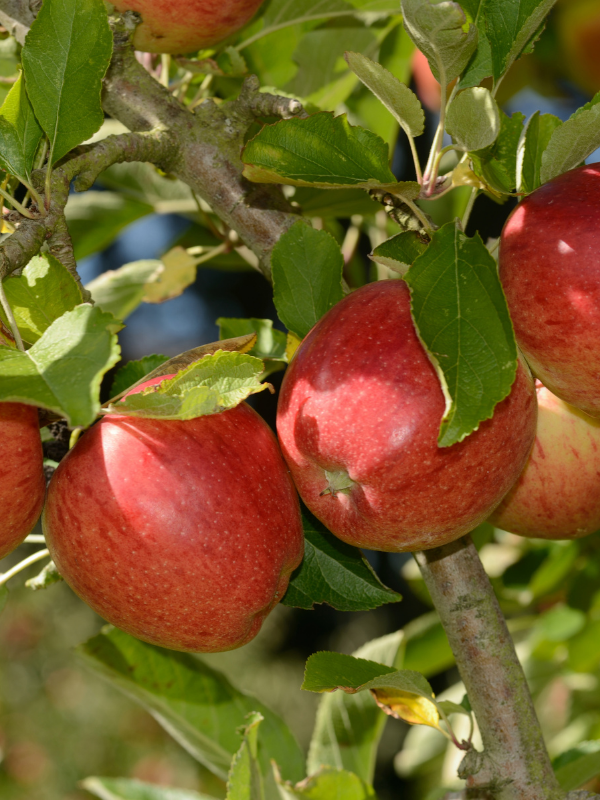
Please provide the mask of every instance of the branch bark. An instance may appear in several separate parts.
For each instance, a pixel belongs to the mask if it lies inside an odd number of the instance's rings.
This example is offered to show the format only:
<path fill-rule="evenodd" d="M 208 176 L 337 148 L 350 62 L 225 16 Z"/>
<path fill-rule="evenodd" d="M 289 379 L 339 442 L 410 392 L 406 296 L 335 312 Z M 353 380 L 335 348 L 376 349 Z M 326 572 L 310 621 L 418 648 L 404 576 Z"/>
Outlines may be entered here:
<path fill-rule="evenodd" d="M 466 779 L 469 796 L 484 796 L 488 793 L 498 800 L 562 800 L 565 796 L 554 775 L 525 677 L 502 613 L 488 578 L 471 539 L 467 536 L 450 544 L 419 553 L 415 557 L 447 635 L 479 726 L 485 748 L 483 754 L 472 751 L 465 757 L 459 775 Z"/>

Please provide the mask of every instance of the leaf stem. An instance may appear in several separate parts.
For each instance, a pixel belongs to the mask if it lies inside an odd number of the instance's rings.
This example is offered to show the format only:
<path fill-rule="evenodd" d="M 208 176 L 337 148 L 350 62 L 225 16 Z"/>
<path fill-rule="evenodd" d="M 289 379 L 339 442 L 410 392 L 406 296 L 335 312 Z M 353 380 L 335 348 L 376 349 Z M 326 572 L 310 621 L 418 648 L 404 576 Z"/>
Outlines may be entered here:
<path fill-rule="evenodd" d="M 26 208 L 7 192 L 0 187 L 0 195 L 12 205 L 14 209 L 18 211 L 21 215 L 29 219 L 35 219 L 35 216 Z"/>
<path fill-rule="evenodd" d="M 17 348 L 24 353 L 25 349 L 21 335 L 9 302 L 5 292 L 3 281 L 0 280 L 0 303 L 7 319 Z"/>
<path fill-rule="evenodd" d="M 22 561 L 5 573 L 0 575 L 0 586 L 4 585 L 9 580 L 21 571 L 38 561 L 49 556 L 50 554 L 48 549 L 44 549 L 39 551 L 38 551 Z"/>
<path fill-rule="evenodd" d="M 462 228 L 465 233 L 468 224 L 470 217 L 478 191 L 477 188 L 473 188 L 463 215 L 461 222 Z"/>
<path fill-rule="evenodd" d="M 416 179 L 421 185 L 423 180 L 423 175 L 419 161 L 418 155 L 415 142 L 413 137 L 405 130 L 408 140 L 412 155 L 415 168 L 416 175 Z"/>

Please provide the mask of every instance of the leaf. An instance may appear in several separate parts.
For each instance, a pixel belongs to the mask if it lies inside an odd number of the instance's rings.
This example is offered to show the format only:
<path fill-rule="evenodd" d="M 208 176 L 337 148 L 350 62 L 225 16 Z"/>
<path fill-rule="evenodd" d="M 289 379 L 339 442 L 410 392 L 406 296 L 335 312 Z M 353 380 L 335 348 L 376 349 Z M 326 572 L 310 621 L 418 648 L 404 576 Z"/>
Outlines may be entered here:
<path fill-rule="evenodd" d="M 63 580 L 62 576 L 60 575 L 54 562 L 50 560 L 35 577 L 29 579 L 25 582 L 25 586 L 33 591 L 37 591 L 45 589 L 54 584 Z M 53 462 L 49 459 L 44 459 L 44 467 L 50 465 L 55 468 L 58 466 L 58 462 Z"/>
<path fill-rule="evenodd" d="M 313 229 L 300 220 L 281 237 L 272 252 L 272 268 L 275 305 L 280 319 L 288 328 L 302 338 L 331 307 L 342 298 L 343 259 L 339 246 L 329 233 Z"/>
<path fill-rule="evenodd" d="M 215 800 L 211 797 L 188 789 L 175 789 L 148 783 L 122 778 L 111 778 L 89 777 L 80 782 L 80 786 L 88 792 L 102 800 Z"/>
<path fill-rule="evenodd" d="M 492 0 L 485 0 L 485 21 L 487 33 L 491 48 L 492 74 L 496 83 L 504 75 L 515 60 L 520 57 L 528 44 L 550 11 L 556 0 Z"/>
<path fill-rule="evenodd" d="M 124 265 L 116 270 L 109 270 L 101 274 L 90 282 L 85 287 L 91 294 L 95 304 L 103 310 L 112 314 L 119 319 L 124 320 L 143 302 L 147 284 L 158 279 L 163 270 L 161 261 L 153 259 L 132 262 Z"/>
<path fill-rule="evenodd" d="M 460 75 L 474 53 L 477 43 L 477 29 L 475 25 L 468 23 L 463 10 L 457 2 L 445 2 L 433 4 L 428 0 L 402 0 L 401 4 L 405 29 L 415 44 L 426 56 L 434 76 L 438 82 L 447 84 Z"/>
<path fill-rule="evenodd" d="M 149 303 L 161 303 L 174 298 L 180 296 L 187 287 L 195 282 L 197 270 L 196 259 L 188 253 L 183 247 L 178 246 L 173 248 L 161 257 L 160 262 L 162 268 L 155 279 L 148 282 L 146 286 L 143 301 Z"/>
<path fill-rule="evenodd" d="M 350 611 L 369 610 L 387 603 L 400 602 L 401 596 L 383 585 L 359 550 L 338 540 L 309 512 L 303 507 L 302 512 L 305 537 L 305 552 L 303 562 L 292 574 L 286 594 L 281 601 L 283 605 L 311 610 L 317 604 L 326 603 L 340 611 Z"/>
<path fill-rule="evenodd" d="M 520 112 L 516 112 L 510 117 L 500 110 L 500 132 L 493 146 L 469 153 L 474 172 L 495 192 L 508 194 L 515 190 L 516 184 L 517 151 L 523 128 L 524 115 Z"/>
<path fill-rule="evenodd" d="M 247 696 L 237 689 L 221 674 L 196 657 L 159 648 L 142 642 L 116 629 L 106 627 L 103 632 L 77 648 L 77 654 L 94 672 L 144 707 L 188 753 L 222 779 L 226 779 L 233 754 L 239 750 L 239 736 L 235 729 L 247 724 L 246 715 L 258 711 L 264 718 L 258 731 L 259 759 L 264 775 L 272 757 L 281 765 L 286 779 L 299 782 L 304 775 L 304 756 L 288 728 L 279 717 L 254 698 Z"/>
<path fill-rule="evenodd" d="M 522 192 L 530 193 L 540 186 L 542 182 L 540 175 L 543 154 L 555 129 L 562 125 L 561 120 L 552 114 L 541 114 L 537 110 L 526 123 L 518 146 L 517 169 L 517 189 Z"/>
<path fill-rule="evenodd" d="M 66 206 L 65 215 L 74 246 L 74 254 L 77 261 L 102 250 L 112 243 L 123 229 L 133 222 L 153 212 L 152 205 L 129 198 L 115 192 L 91 190 L 79 195 L 71 195 Z"/>
<path fill-rule="evenodd" d="M 113 316 L 87 304 L 83 304 L 64 314 L 50 325 L 38 341 L 25 354 L 0 345 L 0 400 L 23 402 L 47 409 L 65 417 L 71 427 L 87 427 L 93 422 L 100 409 L 99 393 L 102 377 L 119 359 L 120 350 L 116 335 L 122 326 Z"/>
<path fill-rule="evenodd" d="M 293 198 L 300 206 L 304 216 L 326 218 L 337 217 L 341 218 L 350 217 L 355 214 L 366 215 L 374 214 L 381 210 L 381 205 L 374 200 L 361 189 L 322 189 L 307 187 L 297 187 Z"/>
<path fill-rule="evenodd" d="M 436 703 L 439 710 L 443 712 L 447 716 L 454 714 L 459 714 L 463 715 L 470 716 L 470 711 L 462 705 L 451 701 L 445 700 L 443 701 L 437 701 Z"/>
<path fill-rule="evenodd" d="M 153 354 L 144 357 L 139 360 L 129 362 L 118 370 L 115 375 L 110 392 L 111 398 L 120 395 L 135 384 L 142 381 L 147 375 L 169 360 L 168 356 L 157 354 Z"/>
<path fill-rule="evenodd" d="M 599 740 L 581 742 L 581 743 L 557 757 L 553 762 L 553 766 L 556 777 L 562 789 L 567 792 L 578 789 L 600 774 L 600 744 Z"/>
<path fill-rule="evenodd" d="M 100 97 L 102 80 L 110 62 L 112 51 L 112 35 L 108 24 L 107 13 L 102 0 L 45 0 L 26 38 L 22 56 L 27 92 L 38 120 L 50 141 L 50 160 L 53 165 L 76 146 L 87 139 L 101 127 L 104 118 Z"/>
<path fill-rule="evenodd" d="M 372 787 L 358 776 L 350 772 L 329 767 L 324 767 L 315 774 L 294 786 L 289 782 L 284 782 L 279 779 L 278 783 L 282 800 L 328 800 L 333 800 L 337 797 L 341 800 L 377 800 Z"/>
<path fill-rule="evenodd" d="M 432 612 L 416 619 L 407 625 L 404 630 L 406 646 L 403 667 L 412 670 L 425 674 L 426 677 L 435 675 L 453 666 L 455 661 L 445 632 L 436 613 Z"/>
<path fill-rule="evenodd" d="M 543 184 L 565 172 L 576 167 L 600 146 L 600 102 L 596 101 L 591 107 L 577 111 L 565 122 L 561 125 L 556 127 L 552 133 L 548 144 L 542 155 L 542 163 L 540 171 L 540 179 Z M 600 92 L 596 96 L 600 101 Z"/>
<path fill-rule="evenodd" d="M 39 256 L 35 256 L 23 270 L 20 276 L 12 276 L 4 280 L 5 291 L 21 334 L 26 343 L 33 344 L 38 340 L 54 321 L 83 302 L 80 289 L 70 272 L 52 255 L 46 253 Z M 6 317 L 0 308 L 0 317 L 6 323 Z"/>
<path fill-rule="evenodd" d="M 0 115 L 0 167 L 8 173 L 17 177 L 23 182 L 28 182 L 28 176 L 25 170 L 25 159 L 18 136 L 17 130 L 4 117 Z"/>
<path fill-rule="evenodd" d="M 324 693 L 320 701 L 308 756 L 307 766 L 309 774 L 317 773 L 323 765 L 352 771 L 368 784 L 373 782 L 378 745 L 387 719 L 378 707 L 370 693 L 346 694 L 342 692 Z M 404 631 L 397 632 L 368 642 L 353 654 L 356 658 L 368 659 L 395 669 L 402 667 L 404 648 Z"/>
<path fill-rule="evenodd" d="M 12 169 L 8 169 L 19 178 L 25 178 L 28 182 L 38 147 L 43 136 L 43 132 L 35 116 L 26 91 L 22 73 L 7 95 L 0 110 L 0 117 L 8 123 L 11 127 L 10 133 L 3 121 L 0 125 L 2 132 L 2 153 L 5 154 L 6 148 L 10 147 L 11 156 L 10 161 Z M 0 156 L 0 163 L 6 160 Z"/>
<path fill-rule="evenodd" d="M 352 186 L 367 188 L 396 183 L 395 178 L 389 167 L 389 156 L 388 145 L 378 136 L 362 128 L 349 125 L 346 115 L 335 117 L 330 112 L 322 112 L 303 119 L 283 120 L 272 125 L 266 125 L 244 148 L 242 158 L 245 165 L 244 176 L 250 180 L 265 183 L 282 183 L 300 186 L 308 185 L 333 188 Z"/>
<path fill-rule="evenodd" d="M 417 233 L 412 231 L 406 231 L 391 238 L 384 242 L 375 249 L 370 257 L 373 261 L 397 272 L 401 275 L 405 274 L 417 257 L 425 252 L 427 245 Z"/>
<path fill-rule="evenodd" d="M 470 16 L 476 26 L 478 31 L 477 48 L 460 79 L 460 88 L 467 88 L 479 85 L 484 78 L 492 75 L 493 69 L 490 44 L 487 35 L 485 20 L 486 15 L 484 10 L 485 0 L 461 0 L 461 6 Z"/>
<path fill-rule="evenodd" d="M 415 137 L 423 133 L 425 125 L 425 115 L 419 99 L 406 85 L 402 83 L 384 67 L 359 53 L 347 52 L 345 56 L 347 62 L 352 70 L 359 78 L 364 85 L 379 99 L 395 118 L 408 136 Z"/>
<path fill-rule="evenodd" d="M 500 132 L 500 119 L 498 106 L 488 89 L 481 87 L 465 89 L 456 96 L 449 108 L 446 121 L 446 129 L 456 142 L 466 151 L 480 150 L 493 144 Z"/>
<path fill-rule="evenodd" d="M 246 334 L 256 333 L 257 337 L 256 343 L 248 353 L 262 359 L 278 359 L 286 361 L 287 335 L 283 332 L 273 328 L 273 321 L 269 319 L 259 319 L 255 318 L 245 319 L 219 317 L 216 322 L 219 327 L 219 337 L 225 339 L 232 338 Z"/>
<path fill-rule="evenodd" d="M 249 720 L 244 730 L 242 744 L 238 752 L 234 755 L 230 771 L 228 776 L 226 800 L 264 800 L 265 796 L 262 774 L 258 760 L 258 728 L 264 717 L 258 712 L 254 712 L 249 715 Z"/>
<path fill-rule="evenodd" d="M 269 385 L 259 382 L 264 367 L 261 360 L 251 356 L 233 352 L 218 351 L 193 363 L 172 378 L 163 381 L 160 385 L 148 387 L 140 393 L 130 395 L 116 405 L 109 405 L 108 413 L 156 419 L 190 419 L 219 412 L 236 406 L 249 396 L 267 389 Z"/>
<path fill-rule="evenodd" d="M 447 408 L 441 425 L 438 445 L 445 447 L 460 441 L 479 427 L 480 422 L 491 417 L 496 405 L 508 395 L 515 378 L 517 366 L 517 351 L 507 305 L 498 277 L 496 264 L 478 235 L 470 239 L 453 223 L 448 223 L 434 233 L 427 251 L 417 259 L 404 278 L 410 287 L 413 318 L 421 340 L 434 360 L 447 394 Z"/>
<path fill-rule="evenodd" d="M 362 689 L 366 684 L 382 675 L 396 674 L 396 670 L 391 667 L 368 660 L 334 652 L 321 651 L 310 656 L 306 662 L 304 680 L 301 688 L 306 691 L 321 693 L 335 691 L 339 689 L 352 694 Z"/>

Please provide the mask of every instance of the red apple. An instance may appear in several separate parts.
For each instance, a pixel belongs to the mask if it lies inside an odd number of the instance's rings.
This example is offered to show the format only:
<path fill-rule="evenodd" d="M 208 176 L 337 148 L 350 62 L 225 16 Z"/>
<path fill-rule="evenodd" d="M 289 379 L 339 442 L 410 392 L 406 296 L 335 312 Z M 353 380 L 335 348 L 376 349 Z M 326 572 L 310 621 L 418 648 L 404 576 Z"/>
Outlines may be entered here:
<path fill-rule="evenodd" d="M 264 0 L 113 0 L 113 4 L 118 11 L 132 10 L 140 13 L 143 21 L 136 29 L 133 42 L 136 49 L 156 53 L 187 53 L 213 45 L 225 39 L 249 22 Z"/>
<path fill-rule="evenodd" d="M 297 496 L 275 439 L 267 424 L 246 403 L 224 412 L 187 421 L 156 420 L 110 415 L 92 427 L 61 462 L 50 483 L 43 521 L 48 546 L 59 571 L 76 593 L 105 619 L 142 640 L 177 650 L 200 652 L 226 651 L 246 644 L 259 632 L 262 622 L 286 591 L 290 574 L 302 559 L 304 541 Z M 139 386 L 138 391 L 164 377 Z"/>
<path fill-rule="evenodd" d="M 38 421 L 37 408 L 20 403 L 0 402 L 0 558 L 3 558 L 15 549 L 32 530 L 41 513 L 45 494 L 45 481 L 43 469 L 43 453 Z"/>
<path fill-rule="evenodd" d="M 575 169 L 561 175 L 538 189 L 522 201 L 507 220 L 501 237 L 499 261 L 500 276 L 507 299 L 518 342 L 535 375 L 557 396 L 593 416 L 600 416 L 600 164 L 594 164 Z"/>
<path fill-rule="evenodd" d="M 412 551 L 440 546 L 463 535 L 485 520 L 518 478 L 535 437 L 536 404 L 533 380 L 521 363 L 510 395 L 497 406 L 492 419 L 482 422 L 478 430 L 458 444 L 441 449 L 436 445 L 445 403 L 438 376 L 416 334 L 410 312 L 409 290 L 403 281 L 391 280 L 370 284 L 348 295 L 325 315 L 302 342 L 284 378 L 279 403 L 277 427 L 283 451 L 303 501 L 334 534 L 350 544 L 383 551 Z"/>
<path fill-rule="evenodd" d="M 524 536 L 548 539 L 569 539 L 582 537 L 600 529 L 600 420 L 594 419 L 556 397 L 538 381 L 537 392 L 539 413 L 535 442 L 526 466 L 519 479 L 491 516 L 490 521 L 504 530 Z"/>

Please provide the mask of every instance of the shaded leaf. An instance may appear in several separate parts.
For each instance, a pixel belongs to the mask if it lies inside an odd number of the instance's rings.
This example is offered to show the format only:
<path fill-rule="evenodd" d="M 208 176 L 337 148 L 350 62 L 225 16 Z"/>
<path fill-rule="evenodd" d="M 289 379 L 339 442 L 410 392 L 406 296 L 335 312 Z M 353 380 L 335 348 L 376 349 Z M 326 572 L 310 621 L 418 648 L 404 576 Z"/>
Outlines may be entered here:
<path fill-rule="evenodd" d="M 120 395 L 136 384 L 142 381 L 146 376 L 169 360 L 168 356 L 157 354 L 153 354 L 144 357 L 139 360 L 129 362 L 118 370 L 115 375 L 110 392 L 111 398 Z"/>
<path fill-rule="evenodd" d="M 264 183 L 283 183 L 301 186 L 306 185 L 336 188 L 350 186 L 367 188 L 395 183 L 395 178 L 389 167 L 389 156 L 388 145 L 378 136 L 362 128 L 349 125 L 345 115 L 334 117 L 330 112 L 322 112 L 303 119 L 283 120 L 272 125 L 266 125 L 246 146 L 243 151 L 244 175 L 251 180 Z"/>
<path fill-rule="evenodd" d="M 287 337 L 285 333 L 273 328 L 273 321 L 268 319 L 260 319 L 254 318 L 244 319 L 219 317 L 216 322 L 219 327 L 219 335 L 224 339 L 232 338 L 246 334 L 256 333 L 257 341 L 248 353 L 262 359 L 279 359 L 286 360 Z"/>
<path fill-rule="evenodd" d="M 425 253 L 418 257 L 404 278 L 410 287 L 413 318 L 421 339 L 436 364 L 445 391 L 447 403 L 438 441 L 439 446 L 449 446 L 463 439 L 478 427 L 480 422 L 492 416 L 495 406 L 509 394 L 516 375 L 517 363 L 517 349 L 506 302 L 498 276 L 496 264 L 478 235 L 470 239 L 453 223 L 448 223 L 433 234 L 432 241 Z"/>
<path fill-rule="evenodd" d="M 554 131 L 562 124 L 559 118 L 550 114 L 541 114 L 537 110 L 526 123 L 519 143 L 517 165 L 517 189 L 522 192 L 530 193 L 540 186 L 542 182 L 540 176 L 543 154 L 547 147 Z"/>
<path fill-rule="evenodd" d="M 132 262 L 124 265 L 116 270 L 109 270 L 101 274 L 90 282 L 85 287 L 91 294 L 96 305 L 124 321 L 141 303 L 144 299 L 147 284 L 157 280 L 163 270 L 161 261 L 154 259 L 148 259 Z"/>
<path fill-rule="evenodd" d="M 13 127 L 11 131 L 2 122 L 1 127 L 2 131 L 2 155 L 0 155 L 0 163 L 6 160 L 5 150 L 9 146 L 11 155 L 10 162 L 13 174 L 28 181 L 38 147 L 43 136 L 43 132 L 36 118 L 27 94 L 22 74 L 20 74 L 18 79 L 8 93 L 0 110 L 0 117 Z"/>
<path fill-rule="evenodd" d="M 272 252 L 272 264 L 274 301 L 279 317 L 286 327 L 303 338 L 316 323 L 343 295 L 342 285 L 343 259 L 339 246 L 329 233 L 314 229 L 300 220 L 281 237 Z"/>
<path fill-rule="evenodd" d="M 546 148 L 543 152 L 540 173 L 540 181 L 544 183 L 561 174 L 576 167 L 600 146 L 600 91 L 586 108 L 577 111 L 565 122 L 553 130 Z"/>
<path fill-rule="evenodd" d="M 498 107 L 489 90 L 482 87 L 466 89 L 458 94 L 452 102 L 448 111 L 446 122 L 446 128 L 454 140 L 458 144 L 466 151 L 480 150 L 493 144 L 500 131 L 500 120 Z"/>
<path fill-rule="evenodd" d="M 264 800 L 265 796 L 262 773 L 258 759 L 258 728 L 264 718 L 260 712 L 252 712 L 248 718 L 248 723 L 245 727 L 243 734 L 243 742 L 238 752 L 234 755 L 228 777 L 226 800 Z"/>
<path fill-rule="evenodd" d="M 349 693 L 357 692 L 372 680 L 386 674 L 396 674 L 393 668 L 372 661 L 339 653 L 322 651 L 311 655 L 306 662 L 304 680 L 301 688 L 306 691 L 319 692 L 330 692 L 340 689 Z"/>
<path fill-rule="evenodd" d="M 516 172 L 518 147 L 523 128 L 524 116 L 521 112 L 516 112 L 510 117 L 500 110 L 500 132 L 493 145 L 478 151 L 473 151 L 469 154 L 474 172 L 493 190 L 500 193 L 510 193 L 515 190 L 517 177 Z"/>
<path fill-rule="evenodd" d="M 35 343 L 54 321 L 83 302 L 80 289 L 70 272 L 55 258 L 49 252 L 39 256 L 35 256 L 23 270 L 20 276 L 12 276 L 4 280 L 5 292 L 24 341 L 29 344 Z M 0 318 L 6 323 L 7 319 L 0 308 Z"/>
<path fill-rule="evenodd" d="M 309 512 L 303 507 L 303 525 L 305 536 L 305 552 L 303 562 L 292 574 L 287 591 L 281 603 L 288 606 L 310 609 L 316 604 L 325 603 L 341 611 L 370 610 L 384 604 L 401 601 L 401 596 L 383 585 L 359 550 L 338 540 Z"/>
<path fill-rule="evenodd" d="M 112 52 L 112 36 L 108 23 L 106 8 L 101 0 L 45 0 L 26 38 L 22 53 L 23 65 L 28 94 L 37 118 L 50 142 L 50 158 L 52 165 L 99 129 L 104 119 L 100 97 L 102 79 L 108 67 Z"/>
<path fill-rule="evenodd" d="M 373 261 L 404 275 L 418 256 L 423 254 L 427 248 L 427 244 L 415 231 L 406 231 L 393 237 L 375 248 L 370 257 Z"/>
<path fill-rule="evenodd" d="M 490 44 L 487 35 L 484 6 L 486 0 L 461 0 L 461 6 L 470 16 L 477 28 L 478 32 L 477 47 L 460 79 L 460 88 L 467 88 L 479 85 L 483 79 L 493 74 L 493 69 Z"/>
<path fill-rule="evenodd" d="M 569 792 L 580 788 L 600 773 L 600 740 L 583 742 L 562 754 L 552 762 L 557 780 L 563 790 Z"/>
<path fill-rule="evenodd" d="M 278 784 L 282 800 L 331 800 L 338 798 L 345 800 L 377 800 L 372 787 L 358 776 L 347 771 L 325 767 L 295 786 L 289 782 L 284 782 L 279 779 Z"/>

